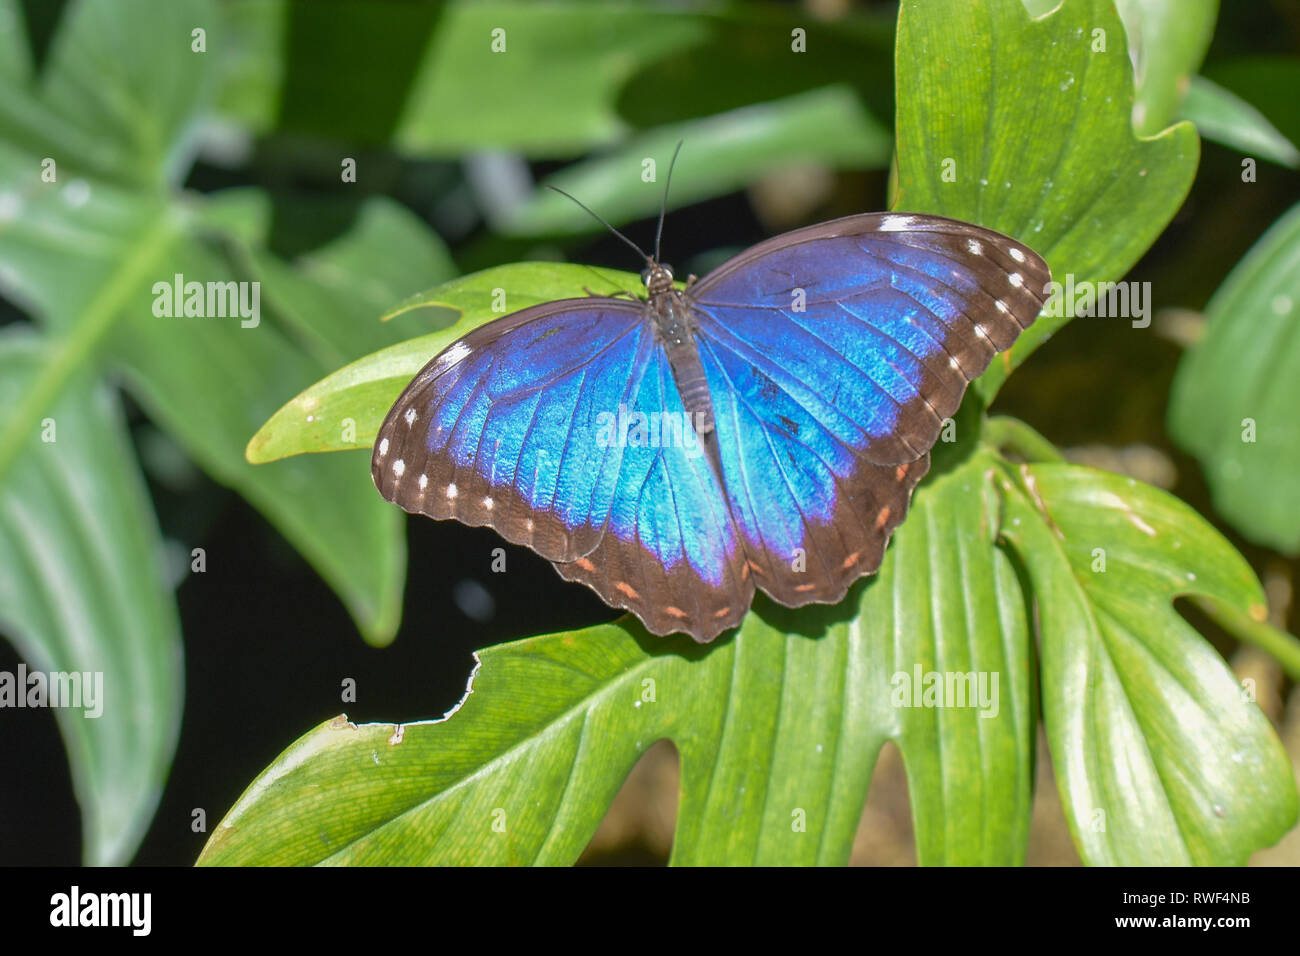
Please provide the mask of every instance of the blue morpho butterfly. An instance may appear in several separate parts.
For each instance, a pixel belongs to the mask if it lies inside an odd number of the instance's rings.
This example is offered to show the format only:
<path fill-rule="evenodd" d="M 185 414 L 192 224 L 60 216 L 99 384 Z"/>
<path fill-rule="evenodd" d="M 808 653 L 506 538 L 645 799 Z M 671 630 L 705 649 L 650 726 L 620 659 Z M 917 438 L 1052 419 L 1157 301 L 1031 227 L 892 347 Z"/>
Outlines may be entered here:
<path fill-rule="evenodd" d="M 758 587 L 785 606 L 839 602 L 856 578 L 876 571 L 892 531 L 901 522 L 945 419 L 957 410 L 967 385 L 1039 315 L 1050 273 L 1041 257 L 1011 238 L 975 225 L 931 215 L 871 212 L 801 228 L 760 243 L 678 290 L 669 267 L 643 253 L 648 300 L 591 296 L 541 304 L 492 321 L 454 342 L 429 362 L 397 399 L 378 433 L 371 475 L 383 496 L 411 513 L 487 526 L 553 562 L 562 577 L 589 585 L 609 604 L 630 610 L 655 634 L 684 632 L 703 643 L 741 622 Z"/>

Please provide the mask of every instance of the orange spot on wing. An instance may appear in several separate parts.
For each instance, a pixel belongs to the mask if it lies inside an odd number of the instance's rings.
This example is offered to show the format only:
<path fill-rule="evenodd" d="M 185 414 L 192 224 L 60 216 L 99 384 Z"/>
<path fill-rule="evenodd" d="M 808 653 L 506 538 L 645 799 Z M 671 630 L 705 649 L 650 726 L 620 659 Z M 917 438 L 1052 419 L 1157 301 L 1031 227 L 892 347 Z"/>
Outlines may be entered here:
<path fill-rule="evenodd" d="M 720 619 L 728 615 L 731 610 L 730 605 L 721 609 L 714 614 L 715 619 Z"/>
<path fill-rule="evenodd" d="M 883 530 L 889 519 L 891 512 L 891 508 L 888 505 L 879 512 L 875 522 L 875 528 L 878 530 Z"/>
<path fill-rule="evenodd" d="M 900 482 L 905 478 L 909 470 L 908 465 L 899 465 L 896 469 L 896 480 Z"/>
<path fill-rule="evenodd" d="M 847 569 L 857 562 L 861 556 L 861 552 L 854 552 L 846 558 L 842 564 L 842 569 Z"/>
<path fill-rule="evenodd" d="M 615 584 L 616 589 L 628 597 L 635 600 L 639 598 L 638 592 L 627 583 L 622 581 L 620 581 Z"/>
<path fill-rule="evenodd" d="M 576 559 L 575 564 L 584 571 L 591 572 L 595 571 L 595 566 L 590 560 L 584 557 Z"/>
<path fill-rule="evenodd" d="M 672 605 L 664 607 L 665 612 L 674 618 L 683 619 L 688 616 L 684 611 Z"/>
<path fill-rule="evenodd" d="M 805 584 L 796 586 L 795 590 L 798 592 L 806 592 L 814 589 L 818 586 L 814 583 L 809 583 Z"/>

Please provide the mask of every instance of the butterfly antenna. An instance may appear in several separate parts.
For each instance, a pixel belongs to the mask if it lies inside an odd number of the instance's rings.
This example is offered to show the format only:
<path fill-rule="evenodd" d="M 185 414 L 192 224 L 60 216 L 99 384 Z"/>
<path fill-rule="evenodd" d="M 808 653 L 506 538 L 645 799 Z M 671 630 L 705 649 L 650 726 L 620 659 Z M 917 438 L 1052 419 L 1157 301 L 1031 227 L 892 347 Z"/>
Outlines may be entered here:
<path fill-rule="evenodd" d="M 660 258 L 660 243 L 666 212 L 666 207 L 671 181 L 672 172 L 678 155 L 684 142 L 679 140 L 672 157 L 666 181 L 663 199 L 661 206 L 661 211 L 656 232 L 654 262 L 658 262 Z"/>
<path fill-rule="evenodd" d="M 648 263 L 651 261 L 649 256 L 638 246 L 599 215 L 573 196 L 561 189 L 546 183 L 546 188 L 550 189 L 571 200 L 609 230 L 614 235 L 623 241 L 636 251 L 641 258 Z"/>

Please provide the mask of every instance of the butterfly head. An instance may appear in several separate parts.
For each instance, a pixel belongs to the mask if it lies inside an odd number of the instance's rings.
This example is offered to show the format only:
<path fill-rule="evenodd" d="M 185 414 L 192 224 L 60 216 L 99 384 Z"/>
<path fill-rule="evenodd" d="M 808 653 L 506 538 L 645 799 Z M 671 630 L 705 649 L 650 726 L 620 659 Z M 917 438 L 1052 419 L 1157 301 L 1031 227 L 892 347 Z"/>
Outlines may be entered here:
<path fill-rule="evenodd" d="M 670 266 L 651 260 L 641 274 L 641 278 L 647 289 L 652 296 L 672 290 L 674 282 L 673 273 Z"/>

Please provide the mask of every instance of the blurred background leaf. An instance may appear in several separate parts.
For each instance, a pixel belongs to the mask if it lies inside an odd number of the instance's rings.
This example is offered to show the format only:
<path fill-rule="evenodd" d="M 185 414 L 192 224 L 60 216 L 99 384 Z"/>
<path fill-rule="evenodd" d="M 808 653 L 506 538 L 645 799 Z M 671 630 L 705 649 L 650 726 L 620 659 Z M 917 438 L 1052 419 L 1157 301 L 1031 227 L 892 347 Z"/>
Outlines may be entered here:
<path fill-rule="evenodd" d="M 1258 156 L 1292 168 L 1300 167 L 1300 151 L 1258 110 L 1231 92 L 1203 77 L 1194 77 L 1182 106 L 1180 118 L 1192 121 L 1202 136 L 1231 147 L 1249 156 Z"/>
<path fill-rule="evenodd" d="M 1173 123 L 1213 37 L 1219 4 L 1218 0 L 1116 0 L 1116 6 L 1124 25 L 1134 69 L 1135 97 L 1133 107 L 1133 125 L 1138 136 L 1153 136 Z"/>
<path fill-rule="evenodd" d="M 845 62 L 860 61 L 853 79 L 877 107 L 888 107 L 889 49 L 893 16 L 856 14 L 829 26 L 780 5 L 755 3 L 742 9 L 676 10 L 669 16 L 651 4 L 602 5 L 598 18 L 589 3 L 460 2 L 425 4 L 372 0 L 321 4 L 303 0 L 234 0 L 230 16 L 235 54 L 221 99 L 222 113 L 258 132 L 281 131 L 370 143 L 391 142 L 408 154 L 456 156 L 475 149 L 516 150 L 533 157 L 560 158 L 626 138 L 632 130 L 706 116 L 843 82 Z M 791 51 L 791 30 L 802 27 L 818 57 L 802 57 Z"/>
<path fill-rule="evenodd" d="M 1276 54 L 1255 54 L 1257 55 L 1228 57 L 1205 65 L 1205 78 L 1233 94 L 1259 111 L 1292 144 L 1300 143 L 1300 110 L 1296 109 L 1294 91 L 1300 87 L 1300 56 Z"/>
<path fill-rule="evenodd" d="M 833 86 L 779 100 L 742 107 L 706 118 L 665 125 L 632 137 L 613 152 L 576 163 L 548 178 L 545 184 L 565 190 L 612 221 L 621 222 L 657 214 L 665 195 L 657 177 L 646 181 L 643 176 L 645 160 L 672 156 L 676 143 L 683 142 L 683 156 L 674 172 L 667 207 L 672 209 L 743 188 L 764 175 L 804 162 L 837 168 L 884 167 L 892 154 L 892 135 L 867 111 L 849 86 Z M 496 225 L 502 232 L 518 234 L 586 233 L 600 228 L 585 211 L 563 196 L 543 187 L 524 203 L 507 212 Z"/>
<path fill-rule="evenodd" d="M 23 140 L 31 151 L 68 161 L 69 165 L 121 183 L 144 187 L 177 180 L 189 167 L 194 117 L 213 92 L 214 75 L 205 55 L 191 51 L 191 31 L 197 28 L 213 32 L 219 30 L 217 7 L 211 0 L 177 0 L 167 4 L 74 3 L 66 10 L 39 78 L 27 90 L 15 83 L 0 100 L 0 132 Z"/>
<path fill-rule="evenodd" d="M 66 745 L 84 825 L 83 860 L 91 865 L 121 865 L 129 861 L 157 806 L 178 736 L 183 696 L 180 625 L 174 599 L 162 573 L 162 545 L 145 486 L 131 450 L 116 395 L 83 372 L 75 377 L 25 444 L 23 457 L 0 482 L 0 625 L 17 645 L 30 670 L 76 672 L 85 681 L 102 679 L 102 694 L 93 707 L 61 707 L 54 710 Z M 45 347 L 36 335 L 9 328 L 0 337 L 0 405 L 11 408 L 35 376 Z M 17 692 L 25 698 L 29 688 L 20 684 Z"/>
<path fill-rule="evenodd" d="M 1289 554 L 1300 553 L 1300 425 L 1296 422 L 1300 403 L 1300 205 L 1283 216 L 1236 267 L 1207 307 L 1208 324 L 1203 337 L 1184 357 L 1175 380 L 1169 408 L 1169 429 L 1176 440 L 1195 455 L 1205 470 L 1217 510 L 1248 538 Z"/>

